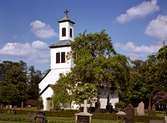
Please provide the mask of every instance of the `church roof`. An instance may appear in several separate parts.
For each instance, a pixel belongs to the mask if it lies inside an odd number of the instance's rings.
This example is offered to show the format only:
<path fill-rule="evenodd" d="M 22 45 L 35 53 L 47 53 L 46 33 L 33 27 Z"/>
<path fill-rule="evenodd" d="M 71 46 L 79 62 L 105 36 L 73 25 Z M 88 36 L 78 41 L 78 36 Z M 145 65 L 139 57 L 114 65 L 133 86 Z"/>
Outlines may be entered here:
<path fill-rule="evenodd" d="M 71 40 L 60 40 L 58 41 L 57 41 L 53 44 L 49 47 L 51 48 L 64 47 L 72 46 L 71 45 Z"/>
<path fill-rule="evenodd" d="M 48 84 L 40 93 L 39 95 L 42 95 L 49 87 L 53 88 L 54 85 L 50 84 Z"/>
<path fill-rule="evenodd" d="M 70 19 L 69 16 L 65 16 L 60 20 L 58 21 L 59 23 L 66 22 L 66 21 L 71 23 L 74 24 L 76 23 Z"/>

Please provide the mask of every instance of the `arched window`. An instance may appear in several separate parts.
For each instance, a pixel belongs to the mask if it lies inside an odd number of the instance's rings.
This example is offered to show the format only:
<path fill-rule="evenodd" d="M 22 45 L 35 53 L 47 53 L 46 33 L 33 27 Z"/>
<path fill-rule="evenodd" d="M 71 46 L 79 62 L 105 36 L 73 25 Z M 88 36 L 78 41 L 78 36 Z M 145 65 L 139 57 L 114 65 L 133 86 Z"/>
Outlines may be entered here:
<path fill-rule="evenodd" d="M 63 37 L 66 36 L 66 28 L 62 28 L 62 35 Z"/>
<path fill-rule="evenodd" d="M 70 37 L 72 37 L 72 28 L 70 28 Z"/>

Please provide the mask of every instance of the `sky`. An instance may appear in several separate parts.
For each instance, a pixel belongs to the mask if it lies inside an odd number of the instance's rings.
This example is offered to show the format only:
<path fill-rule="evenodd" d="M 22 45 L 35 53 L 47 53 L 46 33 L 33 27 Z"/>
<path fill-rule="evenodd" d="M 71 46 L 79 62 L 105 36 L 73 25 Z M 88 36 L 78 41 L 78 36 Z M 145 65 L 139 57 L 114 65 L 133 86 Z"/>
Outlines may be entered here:
<path fill-rule="evenodd" d="M 167 0 L 99 0 L 33 0 L 0 0 L 0 61 L 8 60 L 17 61 L 21 60 L 25 61 L 29 65 L 34 65 L 38 69 L 43 71 L 49 69 L 50 65 L 50 53 L 49 46 L 59 40 L 58 33 L 58 22 L 64 15 L 64 10 L 69 8 L 70 12 L 70 17 L 75 23 L 75 36 L 85 31 L 90 32 L 97 32 L 102 31 L 104 28 L 110 36 L 114 47 L 117 52 L 123 54 L 132 59 L 140 59 L 145 60 L 147 56 L 155 53 L 162 45 L 164 41 L 167 43 Z"/>

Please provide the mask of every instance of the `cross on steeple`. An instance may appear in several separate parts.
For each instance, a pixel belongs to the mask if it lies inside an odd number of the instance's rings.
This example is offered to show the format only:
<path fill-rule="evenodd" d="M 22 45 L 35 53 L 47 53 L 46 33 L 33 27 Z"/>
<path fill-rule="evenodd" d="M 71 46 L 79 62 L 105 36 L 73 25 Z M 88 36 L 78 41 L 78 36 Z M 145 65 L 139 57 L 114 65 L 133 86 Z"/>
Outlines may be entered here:
<path fill-rule="evenodd" d="M 67 9 L 64 11 L 66 17 L 67 15 L 67 18 L 70 11 Z"/>

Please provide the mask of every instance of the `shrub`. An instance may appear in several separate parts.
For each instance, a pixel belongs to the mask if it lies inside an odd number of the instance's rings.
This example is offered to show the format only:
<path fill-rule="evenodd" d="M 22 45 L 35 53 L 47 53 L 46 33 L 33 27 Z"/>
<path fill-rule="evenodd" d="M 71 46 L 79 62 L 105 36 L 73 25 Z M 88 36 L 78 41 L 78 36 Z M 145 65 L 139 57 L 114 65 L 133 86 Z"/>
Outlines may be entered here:
<path fill-rule="evenodd" d="M 116 103 L 115 108 L 117 111 L 123 110 L 126 106 L 126 103 L 120 101 L 119 103 Z"/>

